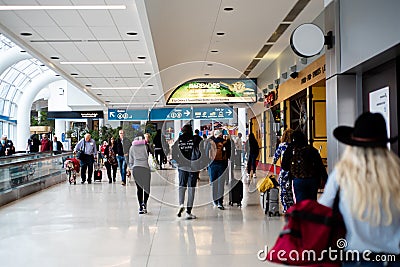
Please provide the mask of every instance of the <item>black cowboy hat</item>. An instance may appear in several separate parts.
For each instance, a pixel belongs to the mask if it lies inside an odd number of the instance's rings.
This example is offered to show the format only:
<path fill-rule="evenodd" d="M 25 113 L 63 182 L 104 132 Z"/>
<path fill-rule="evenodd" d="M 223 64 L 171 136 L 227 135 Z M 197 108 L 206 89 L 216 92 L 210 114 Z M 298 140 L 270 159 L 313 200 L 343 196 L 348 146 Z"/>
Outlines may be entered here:
<path fill-rule="evenodd" d="M 355 123 L 354 127 L 344 126 L 339 126 L 333 131 L 333 135 L 341 142 L 348 145 L 352 146 L 369 147 L 386 147 L 387 143 L 392 143 L 396 141 L 398 137 L 388 138 L 386 127 L 386 123 L 384 117 L 379 113 L 365 112 L 358 117 Z"/>

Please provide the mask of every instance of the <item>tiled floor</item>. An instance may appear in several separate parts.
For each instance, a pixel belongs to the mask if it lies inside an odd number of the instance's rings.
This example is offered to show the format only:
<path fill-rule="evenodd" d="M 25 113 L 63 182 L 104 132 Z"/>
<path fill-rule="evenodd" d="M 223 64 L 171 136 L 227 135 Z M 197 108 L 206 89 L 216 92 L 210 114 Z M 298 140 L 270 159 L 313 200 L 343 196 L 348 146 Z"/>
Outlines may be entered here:
<path fill-rule="evenodd" d="M 259 260 L 257 256 L 258 251 L 272 246 L 283 225 L 283 217 L 270 218 L 264 215 L 259 204 L 259 195 L 254 186 L 244 186 L 245 195 L 242 208 L 228 206 L 228 195 L 225 199 L 226 210 L 222 211 L 212 207 L 210 203 L 211 196 L 207 173 L 202 172 L 196 195 L 194 213 L 198 218 L 194 220 L 187 220 L 176 217 L 177 207 L 177 171 L 172 168 L 152 173 L 151 199 L 148 204 L 149 214 L 139 216 L 136 194 L 136 187 L 133 182 L 124 187 L 118 183 L 109 185 L 103 171 L 103 183 L 70 185 L 66 182 L 55 186 L 0 208 L 0 266 L 114 266 L 257 266 L 276 266 L 270 263 Z M 235 170 L 235 177 L 241 177 L 241 170 Z M 259 172 L 260 177 L 265 173 Z"/>

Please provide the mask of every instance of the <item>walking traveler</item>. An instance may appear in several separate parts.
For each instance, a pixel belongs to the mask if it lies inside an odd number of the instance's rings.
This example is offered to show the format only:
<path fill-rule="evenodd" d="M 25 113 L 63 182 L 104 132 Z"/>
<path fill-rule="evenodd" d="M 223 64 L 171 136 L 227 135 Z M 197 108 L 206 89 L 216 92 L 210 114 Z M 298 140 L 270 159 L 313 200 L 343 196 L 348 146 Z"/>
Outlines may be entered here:
<path fill-rule="evenodd" d="M 281 164 L 280 168 L 280 172 L 278 177 L 278 181 L 281 189 L 280 194 L 281 201 L 283 208 L 283 213 L 285 213 L 289 207 L 294 204 L 292 188 L 292 180 L 290 176 L 289 169 L 290 171 L 290 166 L 284 166 Z M 289 128 L 284 131 L 281 139 L 281 143 L 278 146 L 274 154 L 273 161 L 274 166 L 278 161 L 278 160 L 283 158 L 283 156 L 288 146 L 291 141 L 293 130 Z"/>
<path fill-rule="evenodd" d="M 318 201 L 325 206 L 332 207 L 337 193 L 339 191 L 339 209 L 343 217 L 347 232 L 345 239 L 347 244 L 344 251 L 358 252 L 355 258 L 351 257 L 344 259 L 343 266 L 349 267 L 356 266 L 382 266 L 396 267 L 400 266 L 400 160 L 398 156 L 388 149 L 387 144 L 395 142 L 397 138 L 389 138 L 384 117 L 378 113 L 365 112 L 356 119 L 354 127 L 346 126 L 340 126 L 335 129 L 333 134 L 339 142 L 347 145 L 341 158 L 330 175 L 322 195 Z"/>
<path fill-rule="evenodd" d="M 127 163 L 129 160 L 129 151 L 131 144 L 131 143 L 125 135 L 125 134 L 124 130 L 119 130 L 119 137 L 116 141 L 116 156 L 118 164 L 119 170 L 120 168 L 121 179 L 121 183 L 124 187 L 126 185 L 127 167 Z"/>
<path fill-rule="evenodd" d="M 106 168 L 108 177 L 109 183 L 116 182 L 116 174 L 118 166 L 118 163 L 116 157 L 116 143 L 114 137 L 111 137 L 108 142 L 103 151 L 104 159 L 104 164 Z"/>
<path fill-rule="evenodd" d="M 208 143 L 206 152 L 209 156 L 211 163 L 209 166 L 209 172 L 212 191 L 212 198 L 214 206 L 217 206 L 219 209 L 224 210 L 223 200 L 224 196 L 224 189 L 225 181 L 229 178 L 229 174 L 228 161 L 231 156 L 231 141 L 223 139 L 223 134 L 222 130 L 214 130 L 214 138 L 210 138 Z"/>
<path fill-rule="evenodd" d="M 259 146 L 257 141 L 253 133 L 250 133 L 247 142 L 246 146 L 247 150 L 247 161 L 248 159 L 247 166 L 247 182 L 250 182 L 250 176 L 252 170 L 253 172 L 253 179 L 257 178 L 256 174 L 257 162 L 257 158 L 259 154 Z"/>
<path fill-rule="evenodd" d="M 198 169 L 192 170 L 192 157 L 195 146 L 192 127 L 191 125 L 184 125 L 182 128 L 182 133 L 179 137 L 175 142 L 172 148 L 172 158 L 176 161 L 178 169 L 179 179 L 179 188 L 178 192 L 179 202 L 179 209 L 177 215 L 179 218 L 185 209 L 184 205 L 185 195 L 186 190 L 188 190 L 188 194 L 186 212 L 186 219 L 196 219 L 196 215 L 192 214 L 193 202 L 194 204 L 195 188 L 197 183 L 198 173 Z"/>
<path fill-rule="evenodd" d="M 74 150 L 74 154 L 78 151 L 83 151 L 79 154 L 81 154 L 79 158 L 81 163 L 81 184 L 84 184 L 87 179 L 88 184 L 91 184 L 92 180 L 93 169 L 93 165 L 95 161 L 97 155 L 97 151 L 96 142 L 92 139 L 90 134 L 88 132 L 77 144 Z M 88 171 L 88 175 L 86 178 L 86 171 Z"/>
<path fill-rule="evenodd" d="M 149 145 L 145 139 L 144 135 L 142 133 L 138 133 L 134 139 L 130 148 L 129 153 L 129 167 L 131 170 L 137 189 L 137 197 L 139 205 L 139 214 L 147 214 L 147 203 L 149 198 L 150 192 L 151 173 L 148 162 L 148 158 L 150 151 Z"/>
<path fill-rule="evenodd" d="M 300 131 L 297 130 L 292 133 L 292 141 L 288 146 L 283 156 L 282 164 L 286 170 L 290 167 L 290 174 L 293 180 L 293 185 L 294 199 L 296 203 L 306 199 L 310 199 L 317 200 L 317 195 L 319 186 L 321 183 L 321 179 L 326 181 L 327 173 L 319 153 L 314 147 L 308 144 L 306 136 Z"/>
<path fill-rule="evenodd" d="M 40 151 L 43 152 L 48 151 L 52 151 L 52 142 L 48 139 L 47 134 L 42 134 L 42 137 Z"/>
<path fill-rule="evenodd" d="M 167 159 L 166 154 L 170 153 L 169 152 L 169 147 L 167 143 L 163 134 L 162 133 L 161 129 L 158 129 L 156 134 L 153 140 L 154 148 L 154 154 L 155 158 L 159 164 L 161 170 L 163 168 L 163 164 L 165 164 L 167 163 Z"/>

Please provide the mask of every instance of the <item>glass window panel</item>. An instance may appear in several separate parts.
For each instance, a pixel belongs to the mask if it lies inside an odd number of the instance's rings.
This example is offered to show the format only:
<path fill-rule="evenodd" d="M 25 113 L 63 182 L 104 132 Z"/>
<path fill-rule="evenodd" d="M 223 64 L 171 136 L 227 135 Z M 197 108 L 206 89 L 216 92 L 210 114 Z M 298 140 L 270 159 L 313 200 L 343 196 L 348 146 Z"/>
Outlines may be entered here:
<path fill-rule="evenodd" d="M 15 119 L 16 117 L 16 104 L 14 103 L 12 103 L 10 113 L 10 118 Z"/>
<path fill-rule="evenodd" d="M 1 86 L 0 97 L 5 99 L 9 90 L 10 85 L 7 83 L 2 83 Z"/>
<path fill-rule="evenodd" d="M 4 103 L 3 113 L 1 113 L 5 116 L 8 116 L 9 118 L 10 114 L 10 101 L 5 100 Z"/>
<path fill-rule="evenodd" d="M 0 114 L 3 114 L 4 104 L 5 100 L 4 99 L 0 99 Z"/>
<path fill-rule="evenodd" d="M 17 87 L 20 87 L 24 80 L 25 81 L 27 79 L 28 79 L 24 74 L 20 73 L 13 82 L 12 84 Z"/>
<path fill-rule="evenodd" d="M 11 100 L 14 95 L 15 95 L 15 91 L 18 90 L 14 87 L 16 86 L 9 86 L 9 87 L 6 99 Z"/>

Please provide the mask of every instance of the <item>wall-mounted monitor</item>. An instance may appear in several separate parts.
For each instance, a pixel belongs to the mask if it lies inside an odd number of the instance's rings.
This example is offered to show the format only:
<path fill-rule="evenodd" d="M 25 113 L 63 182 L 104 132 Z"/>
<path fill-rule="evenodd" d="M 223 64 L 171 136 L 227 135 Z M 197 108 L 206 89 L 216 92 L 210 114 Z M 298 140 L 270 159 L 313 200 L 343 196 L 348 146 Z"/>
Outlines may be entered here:
<path fill-rule="evenodd" d="M 175 89 L 167 100 L 167 105 L 188 104 L 194 104 L 237 103 L 253 103 L 257 101 L 257 87 L 255 79 L 195 79 L 184 83 Z"/>

